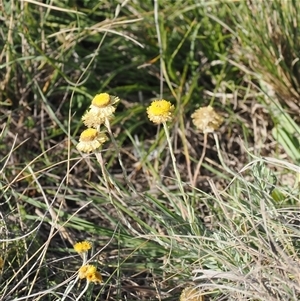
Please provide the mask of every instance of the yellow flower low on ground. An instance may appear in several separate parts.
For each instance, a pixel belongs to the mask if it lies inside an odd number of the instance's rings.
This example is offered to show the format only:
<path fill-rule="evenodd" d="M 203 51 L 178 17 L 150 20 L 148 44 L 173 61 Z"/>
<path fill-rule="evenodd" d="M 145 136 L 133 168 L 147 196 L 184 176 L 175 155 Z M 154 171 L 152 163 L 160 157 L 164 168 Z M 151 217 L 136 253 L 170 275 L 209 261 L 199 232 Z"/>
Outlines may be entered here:
<path fill-rule="evenodd" d="M 111 119 L 116 109 L 115 105 L 119 102 L 120 98 L 107 94 L 109 93 L 100 93 L 102 94 L 97 94 L 92 101 L 92 103 L 88 112 L 84 114 L 82 118 L 83 122 L 87 127 L 92 128 L 97 128 L 101 125 L 104 124 L 106 119 Z"/>
<path fill-rule="evenodd" d="M 208 106 L 207 107 L 203 107 L 196 110 L 191 116 L 193 120 L 193 122 L 197 129 L 204 133 L 211 133 L 218 129 L 224 120 L 223 117 L 216 113 L 212 106 Z"/>
<path fill-rule="evenodd" d="M 180 296 L 180 300 L 178 301 L 204 301 L 204 298 L 199 291 L 196 290 L 198 289 L 191 287 L 186 287 L 182 292 Z"/>
<path fill-rule="evenodd" d="M 80 279 L 84 279 L 86 276 L 86 274 L 89 268 L 89 265 L 85 265 L 81 267 L 80 268 L 78 272 L 78 275 Z"/>
<path fill-rule="evenodd" d="M 91 249 L 92 245 L 90 242 L 86 241 L 81 241 L 83 242 L 79 242 L 74 245 L 74 249 L 77 253 L 81 254 L 79 253 L 84 253 Z"/>
<path fill-rule="evenodd" d="M 87 153 L 94 151 L 98 149 L 108 140 L 107 136 L 103 133 L 99 133 L 96 129 L 90 128 L 85 130 L 81 133 L 79 141 L 81 141 L 77 144 L 76 148 L 80 151 Z"/>
<path fill-rule="evenodd" d="M 153 101 L 149 107 L 147 108 L 147 112 L 149 120 L 156 124 L 160 124 L 164 122 L 166 122 L 172 119 L 172 114 L 174 110 L 174 106 L 168 101 L 167 101 L 163 99 L 161 100 L 157 100 Z"/>
<path fill-rule="evenodd" d="M 103 281 L 102 276 L 97 270 L 95 266 L 91 265 L 84 265 L 79 269 L 79 273 L 78 275 L 80 279 L 82 279 L 86 278 L 88 282 L 98 283 L 102 283 Z"/>
<path fill-rule="evenodd" d="M 102 275 L 97 271 L 93 272 L 91 272 L 86 274 L 86 278 L 88 282 L 92 282 L 96 284 L 99 284 L 103 282 Z"/>

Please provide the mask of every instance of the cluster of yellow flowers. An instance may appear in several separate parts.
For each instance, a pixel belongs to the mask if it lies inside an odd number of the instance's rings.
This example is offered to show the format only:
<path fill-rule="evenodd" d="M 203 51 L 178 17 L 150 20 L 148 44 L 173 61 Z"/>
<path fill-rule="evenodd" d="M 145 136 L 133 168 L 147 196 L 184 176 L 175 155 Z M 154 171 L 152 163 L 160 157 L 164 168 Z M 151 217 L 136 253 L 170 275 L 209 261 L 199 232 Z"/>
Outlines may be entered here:
<path fill-rule="evenodd" d="M 97 270 L 95 266 L 93 265 L 86 264 L 88 251 L 90 250 L 92 246 L 90 242 L 86 241 L 81 241 L 83 242 L 79 242 L 74 245 L 74 250 L 78 253 L 83 256 L 83 264 L 80 268 L 78 273 L 78 277 L 81 279 L 85 278 L 88 282 L 92 282 L 96 284 L 99 283 L 99 284 L 103 282 L 102 276 L 101 275 Z"/>
<path fill-rule="evenodd" d="M 82 117 L 83 123 L 88 127 L 80 136 L 79 142 L 77 146 L 78 150 L 86 153 L 93 152 L 99 149 L 108 139 L 105 133 L 100 130 L 100 126 L 104 124 L 111 135 L 109 122 L 113 118 L 119 98 L 106 93 L 102 93 L 95 96 L 88 110 Z M 166 123 L 172 120 L 175 107 L 167 100 L 162 99 L 153 101 L 147 109 L 147 113 L 149 120 L 156 124 L 163 124 L 166 133 L 176 174 L 176 160 L 173 154 L 168 129 Z M 211 106 L 207 106 L 198 109 L 191 115 L 193 123 L 198 130 L 206 135 L 213 132 L 219 128 L 223 121 L 223 117 L 216 113 Z M 75 243 L 74 248 L 76 252 L 82 255 L 83 263 L 78 272 L 78 279 L 87 279 L 87 286 L 90 282 L 97 283 L 102 283 L 102 277 L 94 265 L 87 264 L 87 260 L 88 252 L 91 248 L 91 244 L 86 241 Z M 180 301 L 184 301 L 188 300 L 195 301 L 203 301 L 203 296 L 194 288 L 189 287 L 182 291 Z"/>
<path fill-rule="evenodd" d="M 96 267 L 92 265 L 83 265 L 79 270 L 79 278 L 82 279 L 86 278 L 88 282 L 92 282 L 96 284 L 99 283 L 99 284 L 103 282 L 101 274 L 97 271 Z"/>
<path fill-rule="evenodd" d="M 87 153 L 98 150 L 108 139 L 108 138 L 104 132 L 100 130 L 100 126 L 104 124 L 104 125 L 108 126 L 109 121 L 114 117 L 114 113 L 116 109 L 116 105 L 120 99 L 107 93 L 100 93 L 95 96 L 87 112 L 82 117 L 83 122 L 88 128 L 81 133 L 79 141 L 76 147 L 80 151 Z M 192 115 L 193 122 L 197 129 L 204 133 L 208 133 L 213 132 L 219 128 L 223 121 L 223 119 L 219 114 L 218 115 L 210 105 L 196 110 Z M 171 120 L 174 110 L 174 106 L 168 101 L 162 99 L 153 101 L 147 109 L 148 118 L 155 124 L 161 124 Z"/>
<path fill-rule="evenodd" d="M 108 123 L 113 117 L 116 109 L 115 105 L 119 102 L 119 98 L 108 94 L 109 93 L 100 93 L 95 96 L 90 106 L 88 111 L 84 114 L 82 118 L 83 122 L 88 128 L 81 133 L 80 137 L 79 142 L 76 147 L 80 151 L 87 153 L 95 151 L 101 147 L 108 139 L 104 131 L 99 130 L 101 125 L 108 125 Z"/>

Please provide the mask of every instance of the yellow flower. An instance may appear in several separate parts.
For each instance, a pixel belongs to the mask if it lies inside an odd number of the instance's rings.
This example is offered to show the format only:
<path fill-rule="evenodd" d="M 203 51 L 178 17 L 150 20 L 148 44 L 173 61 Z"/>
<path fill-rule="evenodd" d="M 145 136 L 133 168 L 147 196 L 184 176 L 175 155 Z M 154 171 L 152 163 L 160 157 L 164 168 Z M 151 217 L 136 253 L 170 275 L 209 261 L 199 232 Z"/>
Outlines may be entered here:
<path fill-rule="evenodd" d="M 81 279 L 86 278 L 87 274 L 92 274 L 96 272 L 96 267 L 92 265 L 86 265 L 82 266 L 79 270 L 79 278 Z"/>
<path fill-rule="evenodd" d="M 95 266 L 91 265 L 84 265 L 79 269 L 79 273 L 78 275 L 80 279 L 82 279 L 86 278 L 88 282 L 100 283 L 104 280 L 102 280 L 102 275 L 97 271 Z"/>
<path fill-rule="evenodd" d="M 79 278 L 82 279 L 86 277 L 86 274 L 90 266 L 89 265 L 85 265 L 81 267 L 80 268 L 78 274 Z"/>
<path fill-rule="evenodd" d="M 80 136 L 79 142 L 76 147 L 78 150 L 87 153 L 97 150 L 103 144 L 108 140 L 107 136 L 103 133 L 99 133 L 96 129 L 90 128 L 83 131 Z"/>
<path fill-rule="evenodd" d="M 120 100 L 118 97 L 112 96 L 106 93 L 100 93 L 102 94 L 97 94 L 92 101 L 92 104 L 90 105 L 90 109 L 82 118 L 83 122 L 87 127 L 92 128 L 96 128 L 105 122 L 106 119 L 110 119 L 112 118 L 115 111 L 116 110 L 115 105 Z"/>
<path fill-rule="evenodd" d="M 87 272 L 86 277 L 87 281 L 95 283 L 95 284 L 99 283 L 99 284 L 103 282 L 102 275 L 97 271 L 93 272 Z"/>
<path fill-rule="evenodd" d="M 195 111 L 191 116 L 193 120 L 193 122 L 197 129 L 204 133 L 209 133 L 213 132 L 219 128 L 223 121 L 223 117 L 216 113 L 214 109 L 210 106 L 200 108 Z"/>
<path fill-rule="evenodd" d="M 174 106 L 168 101 L 161 99 L 163 100 L 157 100 L 153 101 L 149 107 L 147 108 L 147 112 L 149 120 L 156 124 L 159 124 L 168 121 L 172 119 L 172 113 L 174 110 Z"/>
<path fill-rule="evenodd" d="M 197 289 L 192 287 L 186 287 L 182 292 L 180 296 L 180 300 L 178 301 L 204 301 L 204 299 L 203 295 L 201 295 Z"/>
<path fill-rule="evenodd" d="M 91 249 L 92 245 L 90 242 L 86 241 L 81 241 L 83 242 L 79 242 L 74 245 L 74 250 L 78 253 L 84 253 Z"/>

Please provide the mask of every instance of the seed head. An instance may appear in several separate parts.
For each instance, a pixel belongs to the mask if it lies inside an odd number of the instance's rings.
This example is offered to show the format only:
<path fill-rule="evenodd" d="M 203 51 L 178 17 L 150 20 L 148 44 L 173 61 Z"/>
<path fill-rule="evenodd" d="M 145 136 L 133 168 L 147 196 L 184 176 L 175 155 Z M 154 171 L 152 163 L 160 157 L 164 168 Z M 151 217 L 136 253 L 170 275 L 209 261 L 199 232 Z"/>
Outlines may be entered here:
<path fill-rule="evenodd" d="M 193 120 L 193 122 L 197 129 L 204 133 L 209 133 L 213 132 L 219 128 L 223 121 L 223 117 L 216 113 L 214 109 L 210 106 L 206 106 L 208 107 L 203 107 L 196 110 L 191 116 Z"/>

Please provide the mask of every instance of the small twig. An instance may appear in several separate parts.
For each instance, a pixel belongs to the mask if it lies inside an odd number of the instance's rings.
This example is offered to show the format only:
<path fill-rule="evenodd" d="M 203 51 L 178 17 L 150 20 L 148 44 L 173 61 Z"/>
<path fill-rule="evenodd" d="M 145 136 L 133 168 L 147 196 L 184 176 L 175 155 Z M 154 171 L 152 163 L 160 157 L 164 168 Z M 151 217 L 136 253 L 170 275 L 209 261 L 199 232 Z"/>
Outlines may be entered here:
<path fill-rule="evenodd" d="M 160 56 L 160 99 L 162 99 L 163 91 L 163 73 L 164 68 L 163 57 L 163 53 L 162 42 L 159 25 L 158 8 L 158 0 L 154 0 L 154 18 L 157 36 L 159 50 Z"/>

